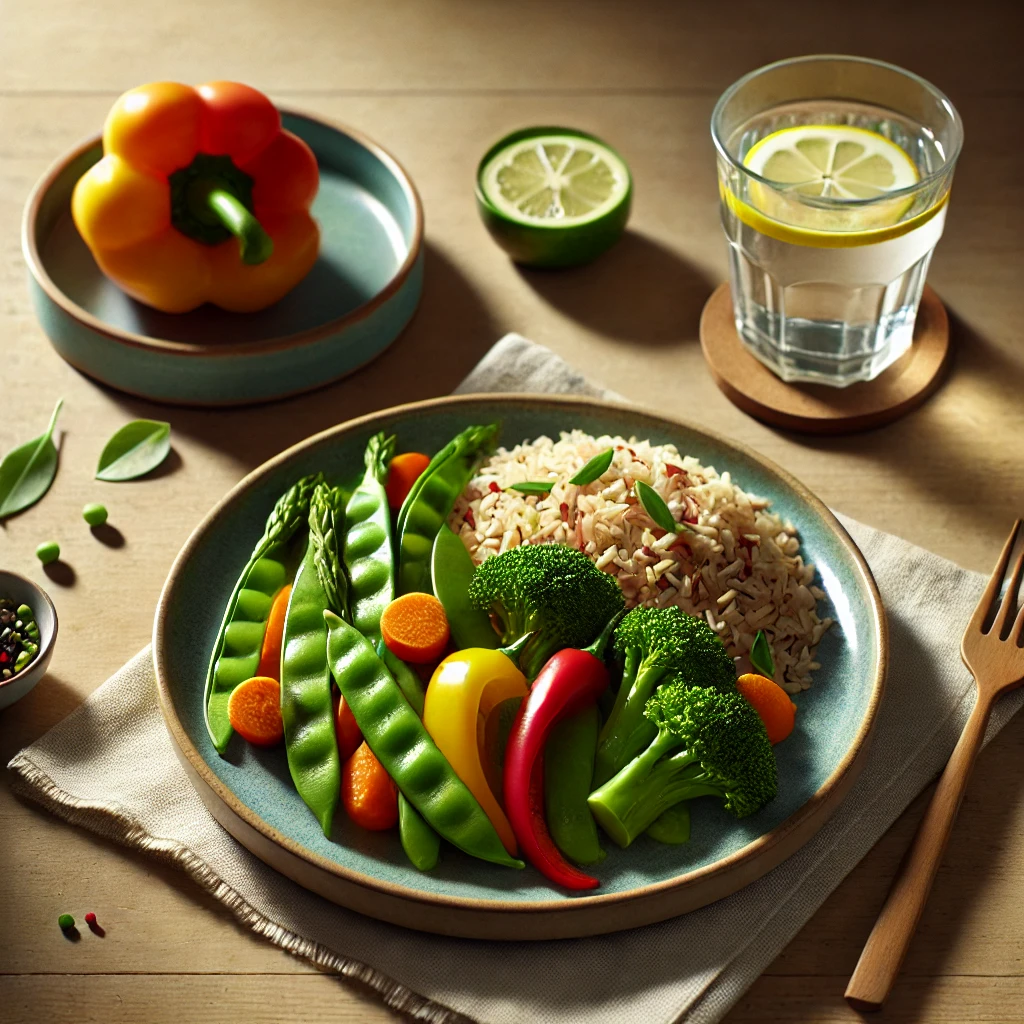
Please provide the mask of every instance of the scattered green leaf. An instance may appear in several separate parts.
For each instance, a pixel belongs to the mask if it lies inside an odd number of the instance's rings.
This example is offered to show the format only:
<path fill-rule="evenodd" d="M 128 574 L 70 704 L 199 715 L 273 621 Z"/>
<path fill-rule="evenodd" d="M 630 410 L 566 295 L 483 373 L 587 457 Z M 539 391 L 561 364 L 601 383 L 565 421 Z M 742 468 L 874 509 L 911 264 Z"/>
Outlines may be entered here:
<path fill-rule="evenodd" d="M 524 494 L 542 496 L 550 493 L 555 481 L 546 482 L 540 481 L 526 481 L 510 485 L 506 490 L 515 490 Z"/>
<path fill-rule="evenodd" d="M 658 527 L 670 533 L 677 533 L 686 528 L 685 524 L 676 521 L 666 503 L 656 491 L 649 485 L 642 481 L 636 481 L 635 486 L 635 493 L 645 511 Z"/>
<path fill-rule="evenodd" d="M 62 398 L 57 402 L 47 429 L 43 435 L 14 449 L 5 456 L 0 464 L 0 519 L 4 518 L 31 506 L 41 499 L 51 485 L 57 470 L 58 455 L 52 437 L 58 415 L 63 403 Z"/>
<path fill-rule="evenodd" d="M 164 461 L 170 451 L 170 423 L 139 418 L 119 429 L 107 443 L 101 454 L 95 478 L 107 481 L 118 482 L 136 479 L 152 471 Z"/>
<path fill-rule="evenodd" d="M 590 483 L 600 478 L 609 468 L 614 457 L 614 448 L 608 448 L 607 450 L 593 457 L 570 479 L 569 483 L 582 486 Z"/>
<path fill-rule="evenodd" d="M 775 670 L 771 647 L 763 630 L 759 630 L 751 647 L 749 658 L 752 665 L 757 672 L 769 679 L 773 679 Z"/>

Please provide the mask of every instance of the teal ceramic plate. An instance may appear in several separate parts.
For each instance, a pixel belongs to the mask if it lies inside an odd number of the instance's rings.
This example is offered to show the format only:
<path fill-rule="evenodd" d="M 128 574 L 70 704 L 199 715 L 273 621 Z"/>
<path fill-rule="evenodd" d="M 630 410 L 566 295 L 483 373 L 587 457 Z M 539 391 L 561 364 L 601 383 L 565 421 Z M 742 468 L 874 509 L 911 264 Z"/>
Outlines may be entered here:
<path fill-rule="evenodd" d="M 177 558 L 161 597 L 155 622 L 154 653 L 162 710 L 184 766 L 215 817 L 249 849 L 300 884 L 364 913 L 415 928 L 463 936 L 508 939 L 564 937 L 612 931 L 661 920 L 721 898 L 764 874 L 808 840 L 838 805 L 859 770 L 882 691 L 886 654 L 884 615 L 872 577 L 854 543 L 826 508 L 798 482 L 757 454 L 690 426 L 620 406 L 580 399 L 490 395 L 449 398 L 387 410 L 334 428 L 291 448 L 248 476 L 202 522 Z M 446 847 L 439 868 L 422 875 L 406 861 L 396 834 L 362 832 L 339 813 L 329 841 L 291 785 L 283 750 L 260 751 L 235 738 L 225 758 L 218 757 L 205 731 L 202 703 L 205 672 L 227 598 L 277 496 L 301 475 L 319 470 L 341 481 L 358 476 L 367 437 L 382 428 L 398 434 L 400 450 L 435 451 L 467 424 L 501 419 L 503 444 L 574 428 L 670 442 L 720 471 L 729 470 L 744 489 L 771 499 L 773 509 L 799 527 L 805 557 L 814 562 L 835 625 L 820 644 L 815 686 L 799 696 L 798 730 L 779 747 L 780 795 L 758 814 L 737 823 L 709 800 L 694 802 L 692 840 L 684 846 L 665 846 L 643 837 L 623 852 L 607 842 L 608 857 L 597 869 L 602 885 L 594 894 L 570 897 L 550 886 L 535 870 L 500 869 Z"/>
<path fill-rule="evenodd" d="M 258 313 L 236 314 L 207 305 L 186 314 L 163 314 L 130 299 L 102 274 L 71 220 L 70 199 L 76 180 L 103 155 L 98 135 L 57 162 L 37 185 L 26 205 L 22 236 L 32 298 L 39 321 L 62 357 L 85 373 L 117 389 L 159 401 L 197 405 L 227 405 L 270 400 L 323 385 L 350 372 L 377 356 L 401 333 L 418 306 L 422 284 L 423 209 L 412 181 L 392 156 L 360 134 L 296 112 L 282 111 L 283 126 L 305 140 L 315 153 L 320 169 L 320 188 L 312 211 L 321 228 L 321 254 L 311 273 L 279 303 Z"/>

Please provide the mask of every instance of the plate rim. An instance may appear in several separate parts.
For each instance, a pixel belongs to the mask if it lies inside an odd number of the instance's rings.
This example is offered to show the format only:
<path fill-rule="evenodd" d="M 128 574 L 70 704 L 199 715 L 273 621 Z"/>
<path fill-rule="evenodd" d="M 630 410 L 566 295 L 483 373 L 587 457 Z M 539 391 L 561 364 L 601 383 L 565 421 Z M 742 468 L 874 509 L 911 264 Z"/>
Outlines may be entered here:
<path fill-rule="evenodd" d="M 274 845 L 313 868 L 332 876 L 343 885 L 354 885 L 426 910 L 497 914 L 513 922 L 556 915 L 582 917 L 604 910 L 685 892 L 719 875 L 732 878 L 764 859 L 764 869 L 688 910 L 729 895 L 765 874 L 810 839 L 837 808 L 862 767 L 884 691 L 888 662 L 888 630 L 885 612 L 873 574 L 856 543 L 828 507 L 803 484 L 771 459 L 744 444 L 710 432 L 689 421 L 650 412 L 629 403 L 584 396 L 521 392 L 481 393 L 458 394 L 398 405 L 348 420 L 307 437 L 256 467 L 226 493 L 193 530 L 173 562 L 158 599 L 151 638 L 159 705 L 169 732 L 192 777 L 193 773 L 233 815 Z M 323 857 L 278 831 L 247 806 L 216 775 L 192 743 L 175 711 L 166 673 L 164 620 L 169 602 L 183 568 L 205 531 L 257 480 L 300 453 L 334 437 L 385 424 L 388 418 L 483 402 L 505 406 L 549 404 L 601 413 L 609 410 L 644 417 L 730 447 L 779 478 L 817 512 L 842 545 L 850 552 L 869 597 L 875 635 L 874 653 L 877 665 L 866 710 L 855 736 L 836 768 L 807 800 L 777 826 L 723 858 L 675 877 L 620 892 L 513 902 L 426 892 L 376 878 Z M 473 936 L 485 934 L 480 930 L 452 931 L 441 922 L 400 922 L 424 930 Z M 650 923 L 682 911 L 654 913 L 643 921 L 605 927 L 604 931 Z M 795 833 L 814 826 L 796 846 L 792 845 Z M 592 933 L 560 928 L 559 935 Z M 532 937 L 517 932 L 516 939 Z M 772 861 L 772 852 L 784 854 Z M 552 932 L 537 937 L 555 937 Z"/>
<path fill-rule="evenodd" d="M 52 302 L 64 313 L 91 331 L 115 343 L 151 353 L 168 353 L 189 358 L 208 358 L 271 354 L 327 339 L 344 331 L 373 314 L 400 290 L 410 276 L 423 249 L 424 235 L 424 212 L 421 198 L 413 180 L 404 167 L 389 151 L 363 133 L 342 123 L 294 108 L 278 106 L 280 116 L 304 120 L 351 139 L 370 152 L 385 166 L 407 194 L 413 213 L 412 235 L 406 257 L 387 284 L 371 298 L 344 315 L 301 331 L 257 341 L 223 341 L 214 346 L 150 336 L 112 326 L 76 303 L 59 288 L 47 271 L 35 239 L 41 204 L 67 167 L 89 150 L 102 145 L 103 132 L 91 135 L 53 161 L 33 187 L 25 204 L 21 222 L 21 246 L 29 274 Z"/>

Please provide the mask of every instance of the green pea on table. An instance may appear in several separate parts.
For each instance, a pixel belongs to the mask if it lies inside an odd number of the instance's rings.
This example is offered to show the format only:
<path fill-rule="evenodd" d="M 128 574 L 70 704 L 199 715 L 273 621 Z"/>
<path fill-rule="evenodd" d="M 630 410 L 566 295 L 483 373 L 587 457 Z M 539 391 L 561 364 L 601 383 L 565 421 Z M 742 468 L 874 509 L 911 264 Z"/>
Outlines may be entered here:
<path fill-rule="evenodd" d="M 47 541 L 38 545 L 35 553 L 40 562 L 44 565 L 50 564 L 58 560 L 60 556 L 60 545 L 55 541 Z"/>
<path fill-rule="evenodd" d="M 82 513 L 83 519 L 90 527 L 94 527 L 104 525 L 108 518 L 108 512 L 105 506 L 100 503 L 91 503 L 84 506 Z"/>

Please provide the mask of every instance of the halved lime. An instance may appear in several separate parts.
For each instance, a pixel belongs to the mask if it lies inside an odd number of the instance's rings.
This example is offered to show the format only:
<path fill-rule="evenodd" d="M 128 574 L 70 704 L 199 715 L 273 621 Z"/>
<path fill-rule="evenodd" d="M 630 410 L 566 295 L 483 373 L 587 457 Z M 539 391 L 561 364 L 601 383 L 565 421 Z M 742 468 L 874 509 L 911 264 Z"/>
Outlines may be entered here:
<path fill-rule="evenodd" d="M 517 263 L 545 267 L 565 267 L 589 262 L 610 247 L 623 233 L 630 212 L 632 189 L 630 172 L 622 157 L 604 142 L 588 133 L 560 127 L 535 127 L 517 131 L 499 141 L 486 154 L 478 167 L 476 193 L 479 212 L 492 236 Z"/>
<path fill-rule="evenodd" d="M 853 236 L 897 225 L 914 201 L 900 191 L 919 182 L 918 170 L 908 154 L 893 141 L 874 131 L 850 125 L 801 125 L 781 129 L 758 141 L 746 154 L 742 163 L 750 170 L 773 183 L 771 187 L 755 181 L 750 184 L 749 199 L 757 211 L 783 223 L 816 232 L 837 232 Z M 855 244 L 855 237 L 846 241 Z"/>

